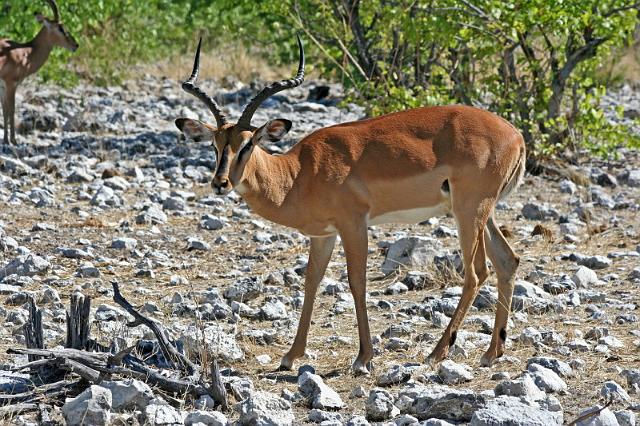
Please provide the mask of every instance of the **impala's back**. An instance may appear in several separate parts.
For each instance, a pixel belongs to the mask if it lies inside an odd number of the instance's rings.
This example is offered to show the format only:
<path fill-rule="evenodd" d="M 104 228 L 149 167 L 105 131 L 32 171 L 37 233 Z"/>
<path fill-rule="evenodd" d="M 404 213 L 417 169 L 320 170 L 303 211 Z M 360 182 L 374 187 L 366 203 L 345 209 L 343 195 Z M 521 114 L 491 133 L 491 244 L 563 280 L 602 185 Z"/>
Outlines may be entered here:
<path fill-rule="evenodd" d="M 391 114 L 371 119 L 336 125 L 318 130 L 302 140 L 285 155 L 302 162 L 295 184 L 306 188 L 313 184 L 317 208 L 328 210 L 353 209 L 355 204 L 366 215 L 369 224 L 392 223 L 413 223 L 447 213 L 451 207 L 452 187 L 481 184 L 485 188 L 499 194 L 510 174 L 524 153 L 524 140 L 518 131 L 510 124 L 496 115 L 473 107 L 456 105 L 420 108 Z M 327 211 L 327 216 L 335 216 L 333 212 Z"/>

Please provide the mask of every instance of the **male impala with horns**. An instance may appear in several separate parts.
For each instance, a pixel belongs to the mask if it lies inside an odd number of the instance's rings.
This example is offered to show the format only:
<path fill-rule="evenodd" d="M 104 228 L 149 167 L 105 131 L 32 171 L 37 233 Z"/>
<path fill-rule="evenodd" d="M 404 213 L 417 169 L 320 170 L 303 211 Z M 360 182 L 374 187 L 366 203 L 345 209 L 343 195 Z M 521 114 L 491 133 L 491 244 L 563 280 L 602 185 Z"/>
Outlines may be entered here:
<path fill-rule="evenodd" d="M 327 267 L 338 235 L 341 239 L 346 257 L 349 286 L 354 299 L 359 338 L 359 351 L 352 367 L 355 373 L 367 373 L 373 356 L 366 302 L 366 272 L 368 245 L 367 226 L 385 223 L 417 223 L 435 215 L 452 213 L 457 223 L 465 273 L 462 297 L 445 331 L 427 360 L 433 365 L 444 359 L 471 304 L 489 273 L 485 259 L 490 259 L 497 274 L 499 296 L 491 344 L 480 362 L 487 366 L 503 354 L 515 275 L 519 260 L 494 221 L 494 204 L 519 186 L 525 167 L 525 145 L 521 134 L 507 121 L 489 112 L 469 106 L 456 105 L 419 108 L 320 129 L 302 139 L 284 155 L 273 156 L 260 146 L 267 141 L 279 141 L 293 126 L 289 120 L 275 118 L 256 127 L 250 123 L 254 112 L 270 95 L 303 83 L 305 62 L 302 42 L 298 39 L 300 59 L 296 77 L 268 85 L 249 102 L 237 123 L 229 123 L 216 103 L 196 85 L 199 68 L 200 43 L 197 50 L 192 76 L 181 87 L 203 101 L 215 117 L 216 126 L 185 118 L 176 119 L 176 124 L 186 137 L 199 141 L 213 141 L 217 155 L 217 165 L 212 185 L 217 194 L 225 194 L 235 189 L 254 212 L 273 222 L 296 229 L 310 238 L 310 251 L 305 280 L 305 296 L 298 328 L 292 347 L 280 362 L 283 369 L 291 369 L 295 360 L 304 355 L 316 291 Z"/>

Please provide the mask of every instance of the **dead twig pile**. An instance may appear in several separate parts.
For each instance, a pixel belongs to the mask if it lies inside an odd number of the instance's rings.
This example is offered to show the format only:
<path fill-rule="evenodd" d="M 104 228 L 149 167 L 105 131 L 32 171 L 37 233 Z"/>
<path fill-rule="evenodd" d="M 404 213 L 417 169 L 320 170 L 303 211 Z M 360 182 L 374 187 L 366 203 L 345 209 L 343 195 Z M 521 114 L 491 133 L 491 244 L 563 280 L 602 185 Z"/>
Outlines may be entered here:
<path fill-rule="evenodd" d="M 117 351 L 114 344 L 107 348 L 90 338 L 90 298 L 78 293 L 72 296 L 67 318 L 67 332 L 65 349 L 45 349 L 43 344 L 42 313 L 33 299 L 29 299 L 29 319 L 23 328 L 27 348 L 10 348 L 7 353 L 28 356 L 28 363 L 11 368 L 11 372 L 28 372 L 32 380 L 32 388 L 25 392 L 10 394 L 0 394 L 0 415 L 5 416 L 31 411 L 48 412 L 52 405 L 62 405 L 66 397 L 75 396 L 90 385 L 120 378 L 131 378 L 141 380 L 167 396 L 167 400 L 177 403 L 186 397 L 196 399 L 207 394 L 224 409 L 228 408 L 227 393 L 216 361 L 208 368 L 202 368 L 191 361 L 182 353 L 161 323 L 142 314 L 122 295 L 117 282 L 113 281 L 113 300 L 133 317 L 134 321 L 127 323 L 127 327 L 147 326 L 154 334 L 169 369 L 161 369 L 132 354 L 137 345 Z"/>

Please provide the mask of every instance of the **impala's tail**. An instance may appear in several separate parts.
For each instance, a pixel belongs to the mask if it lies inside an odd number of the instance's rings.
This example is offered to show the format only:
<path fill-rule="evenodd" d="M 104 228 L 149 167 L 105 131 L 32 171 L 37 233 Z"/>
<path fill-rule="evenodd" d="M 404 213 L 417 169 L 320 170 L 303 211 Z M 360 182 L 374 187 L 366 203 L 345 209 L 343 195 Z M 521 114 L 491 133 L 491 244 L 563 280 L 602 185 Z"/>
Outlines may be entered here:
<path fill-rule="evenodd" d="M 520 153 L 519 157 L 508 178 L 504 184 L 502 189 L 499 195 L 499 199 L 502 200 L 508 196 L 512 192 L 522 183 L 525 171 L 526 159 L 526 151 L 523 143 L 520 149 Z"/>

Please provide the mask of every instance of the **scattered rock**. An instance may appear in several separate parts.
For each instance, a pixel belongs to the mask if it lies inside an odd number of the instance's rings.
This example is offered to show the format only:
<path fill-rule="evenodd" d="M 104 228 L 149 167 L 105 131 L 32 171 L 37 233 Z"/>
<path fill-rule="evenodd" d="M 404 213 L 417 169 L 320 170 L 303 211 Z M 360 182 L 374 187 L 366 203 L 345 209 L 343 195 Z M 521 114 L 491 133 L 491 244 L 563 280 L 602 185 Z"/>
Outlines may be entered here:
<path fill-rule="evenodd" d="M 330 410 L 339 409 L 345 406 L 338 393 L 325 384 L 320 376 L 313 374 L 309 372 L 305 372 L 298 377 L 298 385 L 301 392 L 304 396 L 310 399 L 311 407 L 314 408 L 324 410 Z"/>
<path fill-rule="evenodd" d="M 400 410 L 394 404 L 393 398 L 390 393 L 382 389 L 372 389 L 365 403 L 366 419 L 373 421 L 381 421 L 390 419 L 400 414 Z"/>
<path fill-rule="evenodd" d="M 62 412 L 66 422 L 69 426 L 89 424 L 99 426 L 109 424 L 111 416 L 112 400 L 112 396 L 110 391 L 103 387 L 95 385 L 91 385 L 76 397 L 71 399 L 67 399 L 62 408 Z"/>
<path fill-rule="evenodd" d="M 263 391 L 256 391 L 237 405 L 236 408 L 240 415 L 239 420 L 240 425 L 255 426 L 286 426 L 293 425 L 295 420 L 294 415 L 291 409 L 291 403 L 274 394 Z"/>

